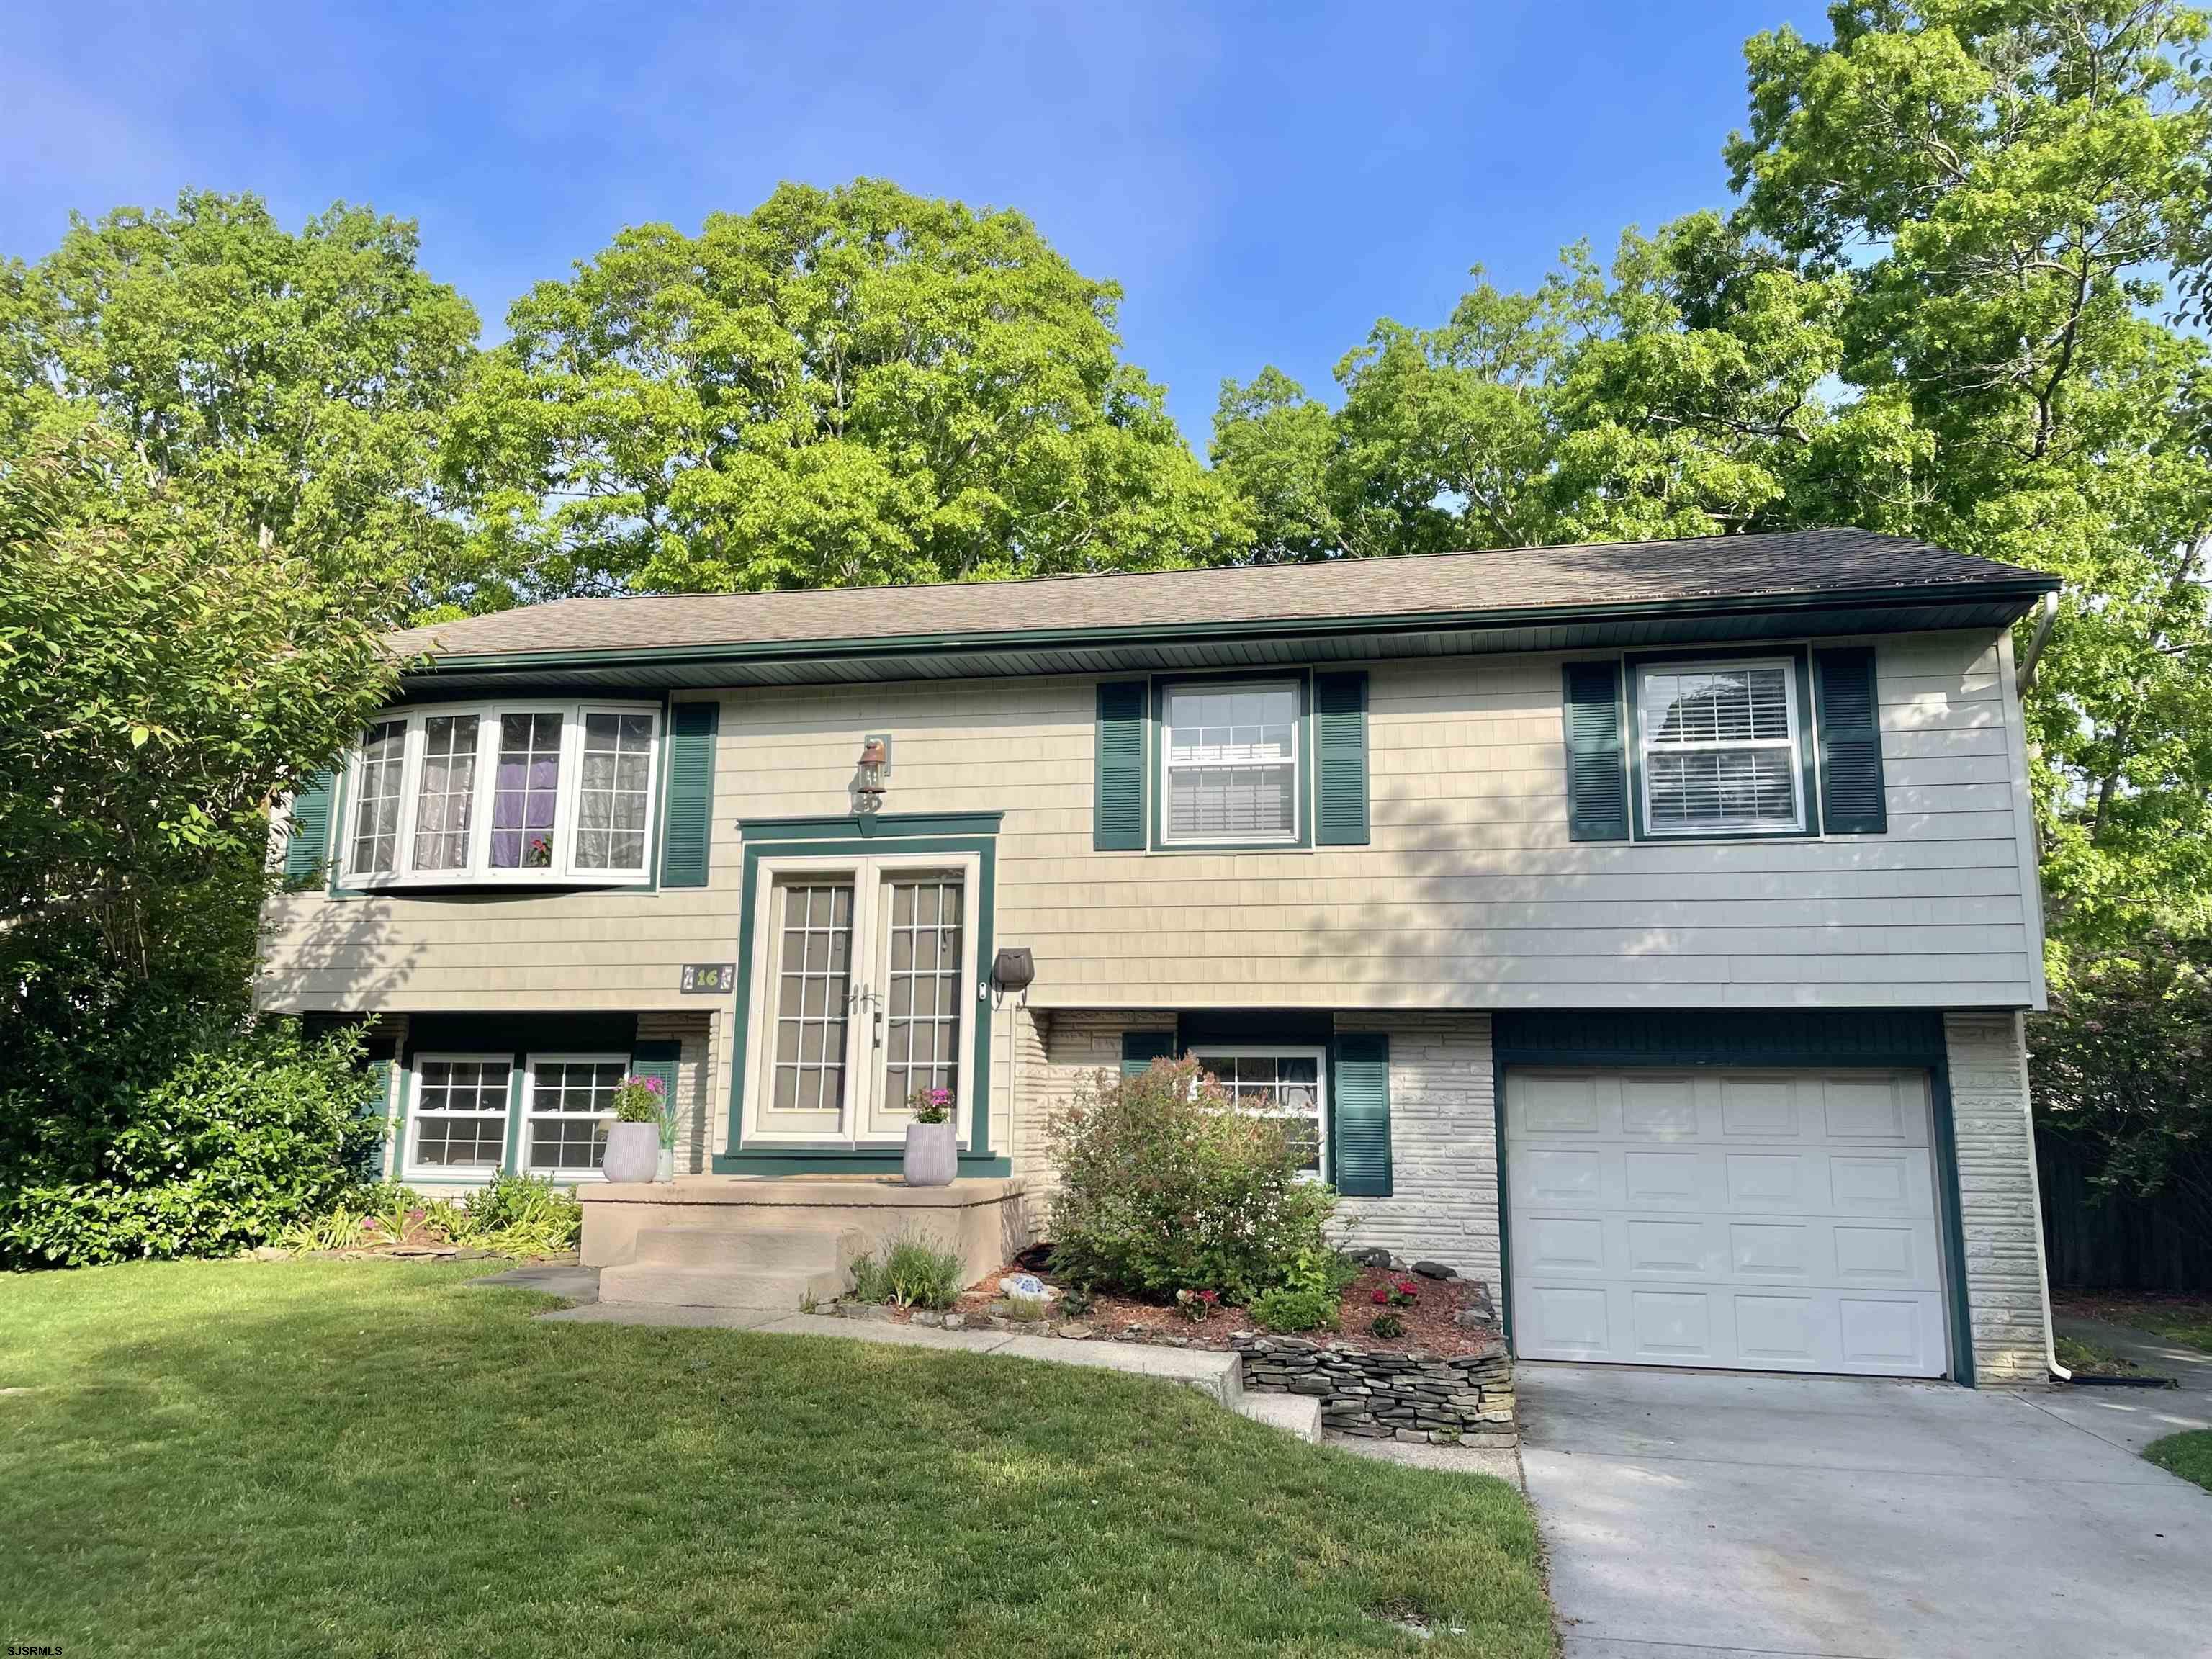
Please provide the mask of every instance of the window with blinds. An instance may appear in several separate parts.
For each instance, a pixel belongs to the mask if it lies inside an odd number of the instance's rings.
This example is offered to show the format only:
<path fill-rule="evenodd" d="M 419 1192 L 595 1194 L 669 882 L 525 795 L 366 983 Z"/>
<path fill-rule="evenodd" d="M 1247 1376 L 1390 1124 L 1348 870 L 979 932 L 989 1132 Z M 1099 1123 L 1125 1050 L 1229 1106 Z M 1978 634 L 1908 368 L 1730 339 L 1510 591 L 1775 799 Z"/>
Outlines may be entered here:
<path fill-rule="evenodd" d="M 1654 836 L 1801 830 L 1804 823 L 1793 663 L 1780 659 L 1763 662 L 1650 665 L 1638 670 L 1638 702 L 1645 831 Z"/>
<path fill-rule="evenodd" d="M 1165 842 L 1168 845 L 1295 842 L 1297 838 L 1299 699 L 1295 683 L 1254 685 L 1174 687 L 1165 693 L 1162 757 Z"/>

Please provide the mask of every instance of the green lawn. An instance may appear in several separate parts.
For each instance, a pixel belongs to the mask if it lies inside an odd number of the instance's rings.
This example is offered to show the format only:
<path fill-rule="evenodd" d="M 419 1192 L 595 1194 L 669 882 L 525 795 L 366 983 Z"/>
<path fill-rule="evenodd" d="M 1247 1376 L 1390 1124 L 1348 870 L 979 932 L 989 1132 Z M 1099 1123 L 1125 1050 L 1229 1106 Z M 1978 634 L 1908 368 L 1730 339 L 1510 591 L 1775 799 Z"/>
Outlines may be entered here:
<path fill-rule="evenodd" d="M 2178 1344 L 2212 1354 L 2212 1299 L 2198 1297 L 2123 1291 L 2064 1290 L 2053 1291 L 2054 1305 L 2060 1310 L 2152 1333 Z"/>
<path fill-rule="evenodd" d="M 2197 1430 L 2173 1434 L 2152 1443 L 2142 1453 L 2147 1459 L 2212 1492 L 2212 1430 Z"/>
<path fill-rule="evenodd" d="M 1186 1392 L 1088 1370 L 821 1340 L 532 1322 L 544 1298 L 464 1283 L 494 1264 L 307 1263 L 150 1264 L 0 1279 L 0 1631 L 9 1643 L 59 1643 L 67 1652 L 355 1656 L 718 1653 L 1176 1655 L 1381 1652 L 1548 1656 L 1554 1650 L 1534 1524 L 1520 1494 L 1499 1481 L 1392 1467 L 1300 1444 Z M 1425 1641 L 1371 1615 L 1411 1610 L 1446 1629 Z"/>

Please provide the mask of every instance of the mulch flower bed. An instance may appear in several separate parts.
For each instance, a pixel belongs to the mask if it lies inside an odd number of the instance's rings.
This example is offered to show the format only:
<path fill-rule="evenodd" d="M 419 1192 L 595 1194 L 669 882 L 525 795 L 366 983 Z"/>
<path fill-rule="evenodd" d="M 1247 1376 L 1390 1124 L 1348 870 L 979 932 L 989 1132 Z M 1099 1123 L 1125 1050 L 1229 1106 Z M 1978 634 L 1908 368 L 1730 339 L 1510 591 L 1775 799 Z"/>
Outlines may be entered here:
<path fill-rule="evenodd" d="M 1358 1352 L 1421 1351 L 1447 1358 L 1476 1354 L 1498 1340 L 1486 1290 L 1474 1280 L 1429 1279 L 1404 1270 L 1369 1266 L 1347 1286 L 1341 1301 L 1339 1330 L 1297 1334 L 1337 1349 Z M 1229 1351 L 1235 1337 L 1264 1330 L 1245 1309 L 1223 1305 L 1202 1320 L 1193 1321 L 1172 1306 L 1101 1291 L 1080 1315 L 1062 1315 L 1056 1299 L 1050 1323 L 1064 1335 L 1160 1342 L 1210 1350 Z M 1066 1285 L 1046 1268 L 1048 1249 L 1030 1249 L 967 1290 L 951 1310 L 969 1328 L 1005 1322 L 1000 1279 L 1014 1273 L 1031 1273 L 1066 1297 Z M 1388 1339 L 1371 1334 L 1372 1321 L 1386 1310 L 1397 1315 L 1403 1329 Z M 1413 1300 L 1395 1307 L 1389 1301 L 1394 1288 L 1410 1285 Z M 893 1310 L 890 1316 L 902 1322 L 912 1319 L 915 1310 Z"/>

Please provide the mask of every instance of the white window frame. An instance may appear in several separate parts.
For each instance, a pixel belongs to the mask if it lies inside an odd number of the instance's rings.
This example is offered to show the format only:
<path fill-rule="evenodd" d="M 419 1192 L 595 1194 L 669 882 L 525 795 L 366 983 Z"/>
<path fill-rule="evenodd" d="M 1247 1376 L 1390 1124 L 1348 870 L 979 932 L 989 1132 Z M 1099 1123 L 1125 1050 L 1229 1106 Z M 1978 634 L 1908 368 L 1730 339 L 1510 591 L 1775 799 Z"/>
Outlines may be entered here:
<path fill-rule="evenodd" d="M 519 699 L 405 706 L 381 712 L 363 723 L 365 727 L 392 721 L 405 722 L 395 869 L 387 872 L 359 870 L 354 864 L 354 817 L 358 810 L 364 757 L 357 746 L 348 757 L 340 823 L 339 884 L 347 890 L 503 885 L 649 887 L 653 882 L 666 712 L 659 702 Z M 586 717 L 594 714 L 647 715 L 652 720 L 642 860 L 635 872 L 580 866 L 576 859 Z M 552 866 L 495 868 L 489 861 L 501 715 L 555 714 L 561 715 L 560 775 L 554 830 L 559 855 Z M 427 743 L 426 721 L 437 717 L 471 714 L 477 717 L 476 763 L 471 801 L 468 858 L 457 870 L 417 870 L 414 865 L 416 822 Z"/>
<path fill-rule="evenodd" d="M 515 1166 L 522 1174 L 565 1183 L 605 1180 L 602 1168 L 575 1170 L 539 1166 L 532 1161 L 533 1125 L 540 1119 L 574 1121 L 604 1120 L 614 1122 L 613 1114 L 538 1110 L 537 1101 L 540 1066 L 556 1064 L 616 1065 L 629 1075 L 631 1056 L 624 1052 L 531 1052 L 526 1056 L 520 1127 L 516 1140 Z"/>
<path fill-rule="evenodd" d="M 1158 843 L 1164 848 L 1187 848 L 1300 845 L 1306 812 L 1306 761 L 1303 741 L 1304 720 L 1304 683 L 1296 677 L 1280 679 L 1176 681 L 1160 688 L 1158 726 L 1158 763 L 1155 786 L 1158 792 Z M 1173 761 L 1174 702 L 1180 696 L 1239 691 L 1286 691 L 1291 697 L 1290 762 L 1292 769 L 1292 820 L 1286 832 L 1266 835 L 1238 831 L 1216 835 L 1177 835 L 1171 828 L 1171 778 L 1177 769 L 1269 769 L 1283 764 L 1281 761 Z"/>
<path fill-rule="evenodd" d="M 869 1133 L 868 1121 L 878 1085 L 873 1024 L 879 1003 L 856 994 L 848 1018 L 847 1089 L 842 1127 L 836 1132 L 769 1127 L 774 1079 L 779 945 L 773 935 L 775 886 L 787 878 L 843 877 L 854 884 L 855 896 L 851 947 L 851 984 L 854 994 L 882 990 L 874 985 L 883 876 L 908 870 L 960 872 L 969 910 L 962 927 L 960 1059 L 954 1113 L 957 1144 L 963 1152 L 974 1152 L 973 1113 L 977 1069 L 973 1049 L 982 986 L 978 956 L 981 898 L 981 855 L 966 850 L 902 854 L 762 856 L 755 874 L 749 1003 L 739 1013 L 747 1022 L 740 1137 L 743 1145 L 884 1152 L 902 1146 L 904 1113 L 893 1107 L 902 1126 L 896 1135 Z"/>
<path fill-rule="evenodd" d="M 1313 1060 L 1316 1068 L 1316 1110 L 1320 1150 L 1318 1175 L 1304 1171 L 1301 1178 L 1318 1180 L 1324 1184 L 1334 1184 L 1333 1141 L 1327 1051 L 1321 1045 L 1273 1045 L 1238 1042 L 1191 1045 L 1186 1051 L 1206 1074 L 1218 1076 L 1212 1062 L 1226 1060 L 1303 1058 Z M 1260 1112 L 1240 1107 L 1253 1115 L 1289 1120 L 1299 1115 L 1285 1112 Z"/>
<path fill-rule="evenodd" d="M 1645 839 L 1715 839 L 1804 833 L 1807 827 L 1806 793 L 1796 659 L 1785 656 L 1718 659 L 1642 660 L 1635 665 L 1639 822 L 1637 833 Z M 1793 814 L 1789 821 L 1712 820 L 1692 824 L 1656 825 L 1651 811 L 1651 759 L 1654 753 L 1668 754 L 1735 751 L 1757 749 L 1779 750 L 1788 757 Z M 1654 750 L 1651 739 L 1651 701 L 1646 691 L 1651 677 L 1779 667 L 1784 673 L 1784 703 L 1788 732 L 1784 738 L 1750 738 L 1666 744 Z"/>
<path fill-rule="evenodd" d="M 512 1051 L 441 1051 L 416 1053 L 410 1065 L 407 1139 L 403 1166 L 404 1179 L 476 1184 L 495 1178 L 507 1168 L 507 1152 L 514 1133 L 515 1057 Z M 459 1064 L 500 1063 L 508 1068 L 507 1085 L 503 1097 L 501 1150 L 498 1160 L 491 1166 L 425 1165 L 417 1161 L 423 1119 L 441 1119 L 450 1116 L 489 1116 L 489 1113 L 453 1113 L 443 1110 L 427 1111 L 424 1106 L 423 1067 L 429 1063 Z"/>

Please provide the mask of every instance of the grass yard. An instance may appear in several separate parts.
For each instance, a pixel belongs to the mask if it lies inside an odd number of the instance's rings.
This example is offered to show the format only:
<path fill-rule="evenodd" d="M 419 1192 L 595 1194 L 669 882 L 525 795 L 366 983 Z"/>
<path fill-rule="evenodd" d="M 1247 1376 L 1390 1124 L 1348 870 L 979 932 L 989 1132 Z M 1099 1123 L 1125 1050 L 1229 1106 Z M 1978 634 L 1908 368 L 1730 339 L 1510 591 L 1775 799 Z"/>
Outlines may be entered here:
<path fill-rule="evenodd" d="M 2144 1449 L 2144 1457 L 2212 1492 L 2212 1431 L 2198 1430 L 2170 1435 L 2154 1442 Z"/>
<path fill-rule="evenodd" d="M 2212 1354 L 2212 1300 L 2203 1297 L 2088 1290 L 2053 1290 L 2054 1310 L 2149 1332 L 2179 1345 Z"/>
<path fill-rule="evenodd" d="M 2075 1376 L 2123 1376 L 2141 1375 L 2141 1368 L 2101 1345 L 2059 1334 L 2053 1337 L 2058 1362 Z"/>
<path fill-rule="evenodd" d="M 157 1263 L 0 1280 L 0 1640 L 88 1654 L 407 1656 L 737 1653 L 1140 1655 L 1405 1653 L 1549 1656 L 1555 1650 L 1533 1520 L 1520 1494 L 1499 1481 L 1394 1467 L 1296 1443 L 1186 1392 L 1091 1370 L 810 1339 L 532 1322 L 544 1297 L 465 1283 L 497 1263 Z M 1372 1615 L 1421 1615 L 1439 1630 L 1425 1640 Z"/>

